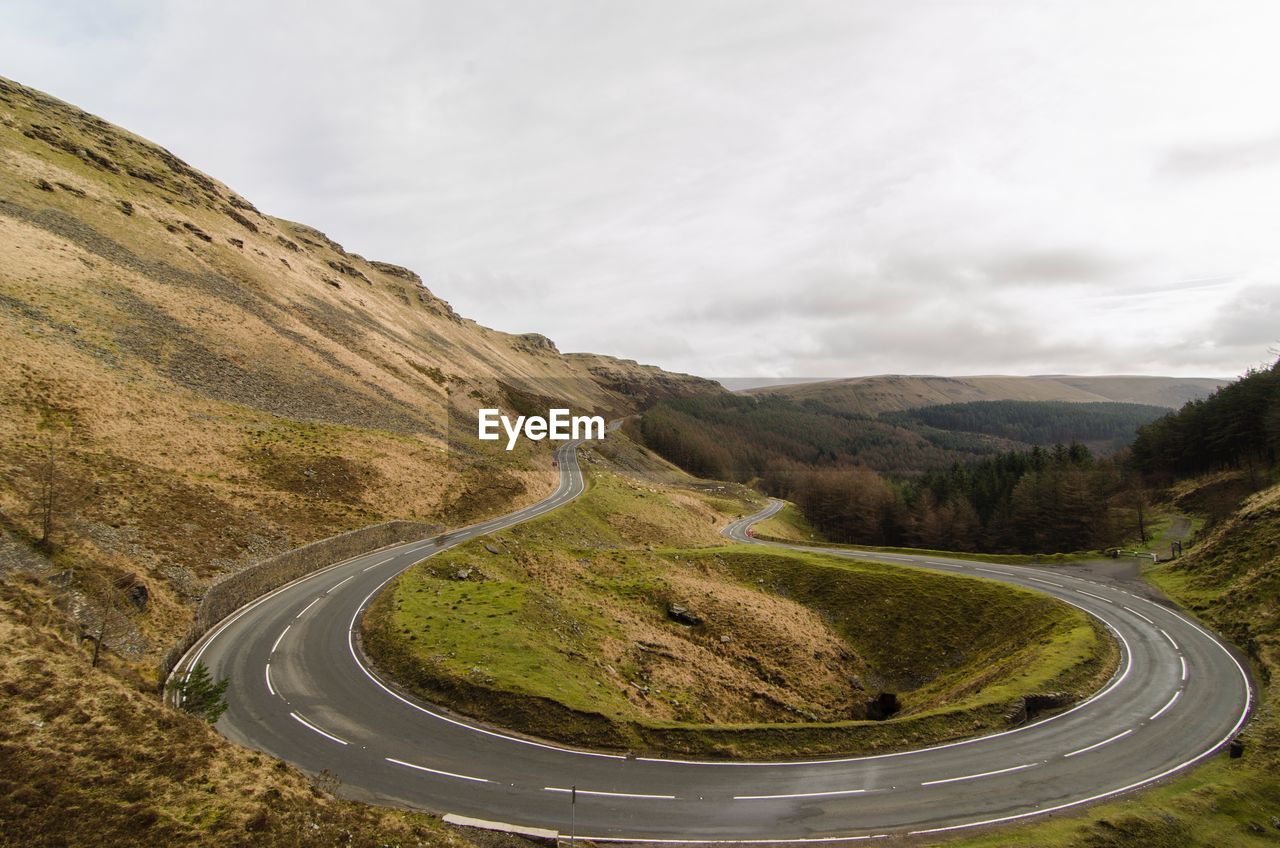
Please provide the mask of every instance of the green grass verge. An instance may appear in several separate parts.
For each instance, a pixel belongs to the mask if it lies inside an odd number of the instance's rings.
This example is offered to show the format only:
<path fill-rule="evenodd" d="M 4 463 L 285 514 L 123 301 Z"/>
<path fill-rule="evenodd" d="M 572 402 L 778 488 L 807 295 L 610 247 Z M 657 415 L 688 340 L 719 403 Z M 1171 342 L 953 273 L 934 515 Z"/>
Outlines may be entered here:
<path fill-rule="evenodd" d="M 1083 614 L 1046 596 L 986 580 L 801 552 L 763 551 L 757 546 L 694 546 L 715 539 L 697 505 L 679 504 L 661 490 L 597 471 L 587 496 L 549 516 L 426 561 L 403 575 L 369 607 L 362 630 L 366 649 L 378 665 L 413 692 L 469 715 L 530 734 L 598 748 L 710 756 L 782 757 L 895 750 L 965 737 L 1020 722 L 1024 694 L 1067 693 L 1066 701 L 1094 690 L 1110 675 L 1116 658 L 1113 643 Z M 805 721 L 802 708 L 794 721 L 714 722 L 700 721 L 698 668 L 689 668 L 687 686 L 644 687 L 647 698 L 659 699 L 672 717 L 657 718 L 632 693 L 646 683 L 643 653 L 604 661 L 600 645 L 632 641 L 631 625 L 676 634 L 708 655 L 727 653 L 712 627 L 684 628 L 666 619 L 666 607 L 692 579 L 701 588 L 765 596 L 802 605 L 850 648 L 847 670 L 869 696 L 880 691 L 898 692 L 904 711 L 890 721 Z M 671 538 L 681 547 L 652 550 L 641 540 Z M 787 676 L 765 657 L 758 664 L 761 674 Z M 734 648 L 746 636 L 734 625 Z"/>

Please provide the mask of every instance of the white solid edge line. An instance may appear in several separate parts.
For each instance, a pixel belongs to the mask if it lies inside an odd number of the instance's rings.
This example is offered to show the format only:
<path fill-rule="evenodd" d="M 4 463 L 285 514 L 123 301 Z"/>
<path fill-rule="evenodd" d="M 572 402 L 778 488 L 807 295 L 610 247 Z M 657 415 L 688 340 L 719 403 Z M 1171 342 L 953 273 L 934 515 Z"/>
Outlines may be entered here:
<path fill-rule="evenodd" d="M 1065 759 L 1097 749 L 1127 736 L 1134 732 L 1132 727 L 1120 733 L 1101 741 L 1063 755 Z"/>
<path fill-rule="evenodd" d="M 291 624 L 285 627 L 271 648 L 270 654 L 274 654 L 279 647 L 285 635 L 289 631 Z"/>
<path fill-rule="evenodd" d="M 1123 608 L 1137 616 L 1148 623 L 1154 625 L 1155 623 L 1154 621 L 1141 613 L 1127 606 L 1123 606 Z"/>
<path fill-rule="evenodd" d="M 295 617 L 295 619 L 301 618 L 306 612 L 320 600 L 320 597 L 316 597 L 299 612 Z"/>
<path fill-rule="evenodd" d="M 217 623 L 190 647 L 174 666 L 166 680 L 171 679 L 185 668 L 189 670 L 197 663 L 208 648 L 220 635 L 242 617 L 274 597 L 308 581 L 316 579 L 330 572 L 352 564 L 368 556 L 389 550 L 393 553 L 384 562 L 404 553 L 411 552 L 423 547 L 438 546 L 440 550 L 445 550 L 457 543 L 457 534 L 465 532 L 471 528 L 463 527 L 458 530 L 441 534 L 453 537 L 455 543 L 445 546 L 438 545 L 439 535 L 426 540 L 406 542 L 350 557 L 294 579 L 261 596 L 229 614 Z M 565 487 L 565 481 L 562 476 L 557 492 Z M 576 444 L 569 446 L 575 449 L 567 453 L 576 456 Z M 585 492 L 585 482 L 580 482 L 581 490 Z M 570 489 L 574 481 L 570 480 Z M 572 496 L 577 497 L 581 491 Z"/>
<path fill-rule="evenodd" d="M 577 794 L 595 796 L 644 799 L 675 800 L 676 796 L 669 795 L 631 793 L 617 792 L 594 790 L 576 789 Z M 543 791 L 558 793 L 569 794 L 576 792 L 573 788 L 554 787 L 546 786 Z"/>
<path fill-rule="evenodd" d="M 404 761 L 389 757 L 383 758 L 388 762 L 405 767 L 441 776 L 475 782 L 486 783 L 492 782 L 487 779 L 436 769 Z"/>
<path fill-rule="evenodd" d="M 303 725 L 320 735 L 344 746 L 350 743 L 321 729 L 312 724 L 295 712 L 290 711 L 290 716 Z"/>
<path fill-rule="evenodd" d="M 1160 717 L 1165 712 L 1172 707 L 1179 698 L 1181 694 L 1181 690 L 1177 690 L 1168 702 L 1149 718 L 1149 720 L 1153 721 Z"/>
<path fill-rule="evenodd" d="M 276 596 L 297 586 L 363 559 L 380 551 L 371 551 L 339 561 L 293 579 L 231 612 L 209 630 L 180 656 L 165 680 L 171 680 L 185 669 L 189 672 L 197 663 L 214 641 L 229 628 L 251 612 Z M 433 546 L 438 547 L 436 553 L 447 550 L 462 541 L 457 537 L 457 533 L 465 533 L 468 528 L 462 528 L 452 533 L 446 532 L 440 535 L 450 535 L 453 540 L 452 544 L 439 544 L 439 535 L 419 542 L 403 542 L 389 548 L 394 553 L 382 562 L 393 560 L 402 553 L 413 552 L 425 547 Z M 586 484 L 579 474 L 580 491 L 572 495 L 571 500 L 586 490 Z M 553 496 L 558 496 L 567 484 L 562 475 L 561 480 Z M 576 443 L 572 443 L 566 456 L 577 457 Z M 574 482 L 571 474 L 567 485 L 571 489 Z M 541 501 L 533 506 L 538 506 L 548 501 Z M 523 520 L 536 517 L 529 514 Z M 389 550 L 384 547 L 381 551 Z"/>
<path fill-rule="evenodd" d="M 1041 809 L 994 818 L 933 828 L 910 831 L 908 835 L 926 835 L 994 825 L 1049 814 L 1129 792 L 1160 780 L 1194 764 L 1215 752 L 1240 730 L 1247 719 L 1253 702 L 1253 687 L 1248 675 L 1230 650 L 1214 635 L 1189 619 L 1174 611 L 1160 607 L 1165 611 L 1197 631 L 1224 652 L 1240 674 L 1246 693 L 1245 705 L 1235 724 L 1224 736 L 1200 753 L 1158 774 L 1116 789 L 1105 791 L 1092 796 Z M 661 844 L 796 844 L 846 842 L 887 837 L 891 834 L 829 837 L 805 837 L 744 840 L 631 838 L 608 836 L 585 836 L 581 838 L 595 842 Z M 1160 606 L 1147 598 L 1137 598 L 1154 606 Z"/>
<path fill-rule="evenodd" d="M 853 795 L 867 793 L 868 789 L 854 789 L 850 790 L 840 790 L 800 793 L 760 795 L 733 795 L 734 800 L 763 800 L 820 797 Z"/>
<path fill-rule="evenodd" d="M 1040 765 L 1040 762 L 1034 762 L 1002 769 L 949 778 L 926 781 L 919 784 L 923 787 L 964 781 L 1020 771 Z"/>
<path fill-rule="evenodd" d="M 1247 673 L 1232 653 L 1218 638 L 1195 622 L 1174 611 L 1161 606 L 1160 608 L 1201 634 L 1225 653 L 1240 674 L 1245 690 L 1245 704 L 1234 725 L 1224 736 L 1200 753 L 1155 775 L 1119 788 L 1106 791 L 1084 798 L 1041 809 L 989 819 L 914 831 L 908 835 L 925 835 L 1004 823 L 1052 813 L 1122 794 L 1153 783 L 1194 764 L 1215 752 L 1239 731 L 1249 716 L 1253 701 L 1253 685 Z M 582 837 L 597 842 L 651 844 L 794 844 L 848 842 L 887 838 L 892 834 L 846 835 L 845 836 L 723 840 L 709 839 L 676 839 L 632 838 L 603 835 Z M 198 643 L 199 649 L 188 663 L 185 655 L 170 676 L 186 666 L 193 666 L 215 638 L 242 616 L 274 596 L 298 584 L 349 563 L 356 557 L 338 563 L 297 579 L 263 596 L 227 617 Z M 1127 673 L 1133 661 L 1129 656 L 1124 674 L 1090 698 L 1058 717 L 1085 706 L 1113 689 Z M 361 666 L 365 673 L 387 692 L 413 707 L 429 714 L 430 712 L 389 690 Z M 617 756 L 564 749 L 559 749 L 590 756 L 618 758 Z M 1137 600 L 1156 606 L 1160 606 L 1150 599 L 1134 596 Z M 702 764 L 691 761 L 671 760 L 677 763 Z M 514 741 L 527 742 L 513 737 L 508 737 Z M 1122 635 L 1116 632 L 1123 642 L 1127 644 Z M 705 764 L 725 764 L 713 761 Z M 556 748 L 556 746 L 542 745 L 541 747 Z M 1033 727 L 1045 722 L 1024 726 Z M 195 645 L 188 653 L 197 649 Z M 461 722 L 452 722 L 464 726 Z M 1050 581 L 1036 580 L 1045 583 Z"/>
<path fill-rule="evenodd" d="M 277 695 L 272 685 L 270 670 L 270 664 L 269 661 L 265 666 L 265 678 L 267 689 L 272 696 Z"/>

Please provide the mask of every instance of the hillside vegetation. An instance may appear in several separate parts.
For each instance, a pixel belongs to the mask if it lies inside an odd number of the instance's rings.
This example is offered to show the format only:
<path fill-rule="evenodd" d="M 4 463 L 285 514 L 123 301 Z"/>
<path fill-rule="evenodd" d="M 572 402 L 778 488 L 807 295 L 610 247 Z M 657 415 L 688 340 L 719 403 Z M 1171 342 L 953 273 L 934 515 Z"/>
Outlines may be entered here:
<path fill-rule="evenodd" d="M 495 455 L 454 438 L 475 423 L 470 411 L 482 403 L 509 409 L 554 397 L 583 411 L 622 414 L 670 393 L 720 391 L 714 384 L 606 357 L 560 354 L 544 336 L 496 333 L 458 315 L 407 269 L 364 258 L 310 227 L 268 216 L 240 195 L 154 144 L 47 96 L 0 78 L 0 468 L 0 527 L 16 546 L 36 542 L 53 557 L 41 573 L 69 573 L 86 606 L 88 577 L 142 586 L 149 600 L 111 645 L 137 661 L 156 657 L 189 620 L 192 600 L 209 581 L 298 544 L 392 518 L 459 521 L 531 502 L 550 490 L 556 479 L 545 447 Z"/>
<path fill-rule="evenodd" d="M 381 668 L 425 698 L 482 719 L 543 737 L 598 747 L 682 754 L 785 756 L 880 750 L 953 738 L 1007 725 L 1024 695 L 1048 692 L 1084 695 L 1111 673 L 1111 643 L 1079 612 L 1042 595 L 987 581 L 811 554 L 762 551 L 754 546 L 724 546 L 717 529 L 755 504 L 721 494 L 709 496 L 678 488 L 643 485 L 598 468 L 584 497 L 551 515 L 430 559 L 403 575 L 371 606 L 363 625 L 365 646 Z"/>
<path fill-rule="evenodd" d="M 1080 815 L 955 842 L 967 848 L 1130 848 L 1181 848 L 1185 846 L 1268 846 L 1280 843 L 1280 699 L 1275 682 L 1280 671 L 1280 485 L 1276 485 L 1276 411 L 1280 409 L 1279 364 L 1253 371 L 1210 396 L 1143 428 L 1134 447 L 1134 460 L 1161 488 L 1157 494 L 1173 509 L 1189 513 L 1204 525 L 1186 556 L 1150 567 L 1144 576 L 1208 625 L 1231 640 L 1247 658 L 1259 688 L 1253 714 L 1241 737 L 1245 750 L 1238 760 L 1220 756 L 1168 783 L 1134 797 L 1093 808 Z"/>
<path fill-rule="evenodd" d="M 995 429 L 1004 414 L 1012 415 L 1005 429 L 1054 433 L 1056 429 L 1089 437 L 1118 433 L 1159 414 L 1153 407 L 1029 402 L 982 402 L 922 409 L 874 418 L 835 411 L 816 401 L 795 402 L 781 397 L 703 396 L 666 400 L 651 408 L 628 430 L 659 454 L 695 474 L 753 482 L 768 494 L 795 502 L 810 525 L 832 541 L 862 545 L 1029 554 L 1100 550 L 1141 534 L 1142 494 L 1123 463 L 1109 457 L 1098 458 L 1079 441 L 1046 449 L 982 433 L 948 430 L 939 425 Z M 878 471 L 884 465 L 897 473 Z"/>
<path fill-rule="evenodd" d="M 408 269 L 360 256 L 313 227 L 267 215 L 241 195 L 155 144 L 39 92 L 0 78 L 0 595 L 0 629 L 4 633 L 3 844 L 111 844 L 449 844 L 430 821 L 334 801 L 290 768 L 244 751 L 159 705 L 158 658 L 190 627 L 197 601 L 211 582 L 299 544 L 390 519 L 453 523 L 530 503 L 553 489 L 556 478 L 546 443 L 507 454 L 456 438 L 473 426 L 479 404 L 513 410 L 554 400 L 582 412 L 623 415 L 669 395 L 724 391 L 708 381 L 594 354 L 561 354 L 545 336 L 495 332 L 459 315 Z"/>
<path fill-rule="evenodd" d="M 901 412 L 881 414 L 881 420 L 899 424 L 922 426 L 946 431 L 983 434 L 1022 444 L 1047 446 L 1080 442 L 1098 451 L 1110 453 L 1131 444 L 1138 428 L 1166 414 L 1167 410 L 1161 407 L 1129 403 L 995 400 L 921 407 Z"/>

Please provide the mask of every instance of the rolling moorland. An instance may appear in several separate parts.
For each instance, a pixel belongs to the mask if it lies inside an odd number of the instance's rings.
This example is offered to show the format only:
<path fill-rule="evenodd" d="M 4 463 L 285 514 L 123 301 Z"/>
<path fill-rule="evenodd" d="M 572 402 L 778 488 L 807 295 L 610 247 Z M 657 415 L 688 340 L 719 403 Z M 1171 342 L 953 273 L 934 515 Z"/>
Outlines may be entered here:
<path fill-rule="evenodd" d="M 276 219 L 153 144 L 19 84 L 0 80 L 0 378 L 3 382 L 0 584 L 0 817 L 2 845 L 131 844 L 306 845 L 502 845 L 520 841 L 449 828 L 431 816 L 348 802 L 333 775 L 311 775 L 228 742 L 201 720 L 161 704 L 156 667 L 213 581 L 307 541 L 395 518 L 419 523 L 424 533 L 534 501 L 555 484 L 546 450 L 499 454 L 464 445 L 450 431 L 481 403 L 519 411 L 553 398 L 616 418 L 685 396 L 731 397 L 712 382 L 592 354 L 560 354 L 545 337 L 493 332 L 457 315 L 410 271 L 357 256 L 310 227 Z M 921 577 L 905 569 L 724 546 L 718 530 L 760 500 L 750 488 L 695 479 L 622 434 L 587 452 L 590 492 L 567 509 L 415 567 L 378 600 L 364 627 L 376 656 L 409 683 L 482 716 L 597 744 L 741 753 L 876 748 L 977 732 L 1004 721 L 1009 701 L 1049 686 L 1084 694 L 1106 669 L 1105 642 L 1073 613 L 1030 593 L 993 589 L 981 579 Z M 1151 569 L 1148 578 L 1237 642 L 1265 683 L 1276 665 L 1279 516 L 1275 480 L 1275 368 L 1143 429 L 1136 445 L 1146 508 L 1202 517 L 1189 557 Z M 1274 693 L 1266 688 L 1241 759 L 1219 759 L 1152 791 L 1042 824 L 970 838 L 971 845 L 1268 845 L 1280 831 L 1280 738 Z M 1141 378 L 1122 378 L 1150 393 L 1109 396 L 1072 378 L 1041 378 L 1085 395 L 952 399 L 1179 403 Z M 901 693 L 897 720 L 864 723 L 880 691 Z M 846 602 L 893 601 L 893 614 L 841 618 Z M 938 632 L 937 651 L 908 652 L 894 635 Z M 1043 466 L 1036 484 L 1067 491 L 1074 477 Z M 813 723 L 856 727 L 859 738 L 820 739 Z M 818 533 L 792 510 L 778 532 Z M 1222 448 L 1206 460 L 1192 459 L 1203 438 Z M 671 619 L 676 604 L 700 620 L 690 626 Z M 549 708 L 572 720 L 539 726 Z"/>
<path fill-rule="evenodd" d="M 780 397 L 795 401 L 815 400 L 837 411 L 867 416 L 937 405 L 997 400 L 1131 403 L 1175 409 L 1190 401 L 1204 397 L 1223 384 L 1222 380 L 1207 378 L 1174 378 L 1151 376 L 1087 376 L 1053 375 L 1028 377 L 992 376 L 953 377 L 898 375 L 883 375 L 748 389 L 745 394 L 761 397 Z"/>

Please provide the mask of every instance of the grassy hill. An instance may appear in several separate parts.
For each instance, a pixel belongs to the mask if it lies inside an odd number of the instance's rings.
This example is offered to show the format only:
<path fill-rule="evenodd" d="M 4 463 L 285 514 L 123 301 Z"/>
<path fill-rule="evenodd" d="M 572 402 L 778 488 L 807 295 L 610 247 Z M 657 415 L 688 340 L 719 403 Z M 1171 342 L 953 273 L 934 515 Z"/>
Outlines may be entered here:
<path fill-rule="evenodd" d="M 882 375 L 751 389 L 744 393 L 761 396 L 772 395 L 798 400 L 814 400 L 839 411 L 871 416 L 881 413 L 944 404 L 997 400 L 1131 403 L 1176 408 L 1188 401 L 1203 398 L 1227 381 L 1209 378 L 1181 378 L 1150 376 L 986 376 L 950 377 L 903 375 Z"/>
<path fill-rule="evenodd" d="M 299 543 L 392 518 L 454 520 L 535 500 L 555 484 L 546 449 L 496 457 L 467 449 L 450 429 L 468 426 L 466 413 L 480 404 L 512 408 L 524 401 L 558 398 L 583 411 L 621 414 L 670 394 L 723 391 L 706 381 L 595 354 L 561 355 L 548 338 L 495 332 L 458 315 L 410 270 L 360 256 L 307 225 L 272 217 L 223 184 L 195 170 L 157 145 L 41 93 L 0 78 L 0 466 L 7 470 L 0 492 L 3 525 L 17 541 L 37 534 L 29 503 L 47 456 L 54 455 L 61 484 L 55 539 L 66 569 L 72 561 L 120 579 L 133 572 L 163 613 L 138 617 L 134 658 L 159 652 L 194 595 L 211 579 Z M 479 467 L 498 484 L 475 484 Z"/>
<path fill-rule="evenodd" d="M 363 623 L 365 647 L 385 671 L 429 700 L 504 727 L 581 745 L 668 754 L 775 757 L 879 751 L 952 739 L 1007 727 L 1023 696 L 1039 692 L 1088 693 L 1113 671 L 1113 643 L 1079 612 L 1042 595 L 989 581 L 832 557 L 725 544 L 717 530 L 737 515 L 756 509 L 756 498 L 733 486 L 713 494 L 680 485 L 643 484 L 596 465 L 586 495 L 560 511 L 425 561 L 401 576 L 372 605 Z M 885 691 L 894 695 L 901 710 L 888 720 L 876 721 L 875 700 Z M 693 612 L 697 622 L 672 620 L 672 603 Z"/>
<path fill-rule="evenodd" d="M 411 270 L 361 256 L 312 227 L 272 216 L 163 148 L 40 92 L 0 78 L 0 630 L 8 646 L 0 670 L 5 730 L 0 735 L 0 845 L 72 845 L 91 832 L 100 844 L 449 844 L 463 841 L 429 820 L 341 803 L 291 768 L 245 751 L 159 706 L 156 661 L 190 626 L 196 603 L 208 584 L 265 557 L 341 531 L 397 518 L 451 523 L 532 502 L 556 484 L 547 445 L 495 454 L 460 439 L 479 404 L 513 410 L 559 401 L 578 410 L 623 415 L 665 396 L 724 391 L 711 382 L 597 354 L 563 354 L 543 335 L 498 333 L 459 315 Z M 92 639 L 104 617 L 110 619 L 100 665 L 91 669 Z M 636 451 L 636 466 L 668 474 L 655 460 Z"/>

